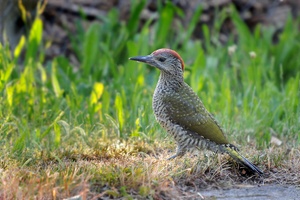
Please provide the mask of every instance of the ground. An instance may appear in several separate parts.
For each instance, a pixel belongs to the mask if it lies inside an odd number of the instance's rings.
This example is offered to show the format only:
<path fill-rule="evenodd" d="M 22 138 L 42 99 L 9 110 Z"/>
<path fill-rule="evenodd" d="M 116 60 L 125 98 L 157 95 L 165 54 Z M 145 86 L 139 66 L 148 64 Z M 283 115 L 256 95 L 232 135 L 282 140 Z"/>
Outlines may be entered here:
<path fill-rule="evenodd" d="M 9 199 L 10 197 L 23 198 L 37 196 L 49 199 L 75 198 L 102 199 L 110 198 L 119 199 L 128 198 L 143 199 L 151 197 L 155 199 L 231 199 L 235 198 L 242 199 L 276 199 L 285 195 L 285 199 L 292 199 L 299 195 L 300 175 L 300 149 L 291 149 L 287 150 L 282 147 L 271 148 L 263 151 L 252 150 L 246 151 L 242 150 L 243 154 L 256 164 L 266 173 L 262 177 L 249 173 L 239 166 L 226 155 L 217 155 L 207 152 L 188 154 L 186 156 L 169 161 L 165 159 L 173 153 L 172 144 L 149 144 L 141 142 L 135 143 L 112 141 L 113 144 L 107 145 L 107 149 L 92 149 L 81 152 L 73 151 L 65 154 L 64 158 L 55 158 L 48 160 L 41 160 L 34 164 L 29 160 L 23 167 L 2 171 L 2 197 Z M 275 164 L 280 157 L 280 164 Z"/>

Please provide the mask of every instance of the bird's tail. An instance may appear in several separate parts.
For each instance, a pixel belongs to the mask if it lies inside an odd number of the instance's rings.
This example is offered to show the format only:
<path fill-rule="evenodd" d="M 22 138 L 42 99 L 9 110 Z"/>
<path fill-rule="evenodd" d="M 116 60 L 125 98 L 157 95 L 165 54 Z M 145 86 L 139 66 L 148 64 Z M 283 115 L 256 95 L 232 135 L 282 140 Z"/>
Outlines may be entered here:
<path fill-rule="evenodd" d="M 239 153 L 237 149 L 232 147 L 233 146 L 225 146 L 225 152 L 231 156 L 231 157 L 244 166 L 250 170 L 255 173 L 259 173 L 257 174 L 261 175 L 263 174 L 262 170 L 261 170 L 256 166 L 253 164 L 243 156 Z"/>

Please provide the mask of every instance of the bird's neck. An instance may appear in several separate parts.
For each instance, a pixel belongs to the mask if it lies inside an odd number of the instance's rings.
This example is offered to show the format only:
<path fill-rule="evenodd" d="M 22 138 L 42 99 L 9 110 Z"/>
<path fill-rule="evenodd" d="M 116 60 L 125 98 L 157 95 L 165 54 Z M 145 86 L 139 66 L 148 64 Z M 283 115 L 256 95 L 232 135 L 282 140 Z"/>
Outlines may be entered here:
<path fill-rule="evenodd" d="M 173 74 L 162 72 L 161 73 L 158 82 L 157 87 L 160 87 L 161 89 L 168 90 L 178 90 L 184 83 L 183 77 L 182 74 L 178 73 L 179 74 Z"/>

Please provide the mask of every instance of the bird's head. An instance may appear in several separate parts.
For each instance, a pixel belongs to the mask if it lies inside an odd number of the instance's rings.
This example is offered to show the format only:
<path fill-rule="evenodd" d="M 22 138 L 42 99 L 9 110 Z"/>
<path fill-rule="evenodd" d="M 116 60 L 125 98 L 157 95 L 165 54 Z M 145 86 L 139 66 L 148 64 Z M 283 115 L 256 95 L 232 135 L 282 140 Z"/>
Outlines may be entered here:
<path fill-rule="evenodd" d="M 179 54 L 175 51 L 170 49 L 162 48 L 164 49 L 159 49 L 153 52 L 149 55 L 143 56 L 139 56 L 128 58 L 131 60 L 133 60 L 146 63 L 161 70 L 164 73 L 171 75 L 178 75 L 182 76 L 184 69 L 184 63 L 182 59 Z"/>

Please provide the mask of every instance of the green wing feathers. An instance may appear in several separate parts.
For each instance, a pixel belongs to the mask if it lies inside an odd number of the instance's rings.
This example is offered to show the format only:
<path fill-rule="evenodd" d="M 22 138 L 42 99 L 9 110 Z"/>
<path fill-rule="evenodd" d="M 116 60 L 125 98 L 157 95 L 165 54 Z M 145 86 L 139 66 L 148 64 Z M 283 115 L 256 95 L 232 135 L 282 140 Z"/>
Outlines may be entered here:
<path fill-rule="evenodd" d="M 203 104 L 199 98 L 186 83 L 176 93 L 172 93 L 172 95 L 165 95 L 163 99 L 165 103 L 167 109 L 168 115 L 174 123 L 180 125 L 186 129 L 195 133 L 218 144 L 228 144 L 228 141 L 225 136 L 221 128 L 213 117 L 205 108 Z"/>

